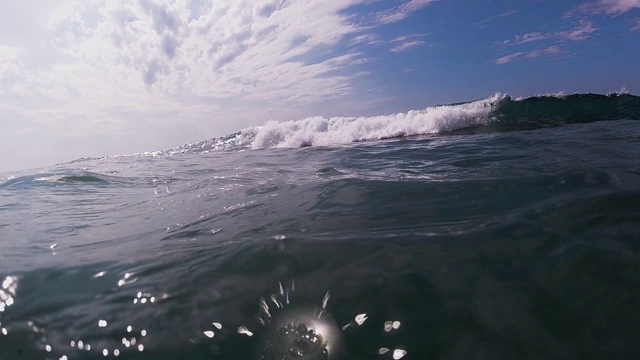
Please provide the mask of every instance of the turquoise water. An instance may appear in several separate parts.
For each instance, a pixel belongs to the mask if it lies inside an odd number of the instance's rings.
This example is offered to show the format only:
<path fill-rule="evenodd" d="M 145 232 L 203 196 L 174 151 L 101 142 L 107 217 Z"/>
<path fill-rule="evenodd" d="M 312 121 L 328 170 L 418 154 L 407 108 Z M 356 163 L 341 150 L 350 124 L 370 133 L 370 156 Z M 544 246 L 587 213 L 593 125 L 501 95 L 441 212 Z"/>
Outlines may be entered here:
<path fill-rule="evenodd" d="M 536 98 L 520 101 L 493 99 L 486 113 L 462 113 L 453 106 L 448 107 L 443 131 L 379 136 L 385 119 L 342 119 L 343 129 L 334 122 L 294 123 L 278 128 L 274 124 L 168 151 L 125 156 L 83 159 L 46 168 L 1 175 L 0 187 L 0 359 L 369 359 L 603 359 L 626 359 L 640 357 L 640 124 L 636 97 L 583 97 L 574 98 Z M 325 145 L 356 125 L 365 136 Z M 314 325 L 308 317 L 319 313 L 326 326 Z M 310 328 L 278 332 L 301 322 Z M 301 147 L 277 147 L 295 138 Z M 365 133 L 361 124 L 379 122 Z"/>

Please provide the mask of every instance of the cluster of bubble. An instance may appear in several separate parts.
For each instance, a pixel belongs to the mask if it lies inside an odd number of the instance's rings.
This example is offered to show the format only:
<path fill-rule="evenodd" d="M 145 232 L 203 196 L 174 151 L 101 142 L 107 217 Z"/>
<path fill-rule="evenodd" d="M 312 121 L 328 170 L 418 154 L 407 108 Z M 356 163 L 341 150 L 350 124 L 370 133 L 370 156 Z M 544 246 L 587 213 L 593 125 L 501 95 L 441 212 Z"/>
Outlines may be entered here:
<path fill-rule="evenodd" d="M 14 304 L 14 296 L 15 296 L 18 283 L 16 278 L 9 276 L 7 276 L 2 283 L 0 290 L 0 312 L 4 312 L 6 308 Z"/>
<path fill-rule="evenodd" d="M 125 337 L 122 338 L 122 343 L 126 348 L 135 347 L 137 343 L 137 348 L 140 352 L 144 351 L 144 345 L 138 342 L 137 338 L 134 336 L 129 337 L 131 338 Z M 147 331 L 143 328 L 140 332 L 140 336 L 143 337 L 147 336 Z M 133 328 L 130 324 L 126 329 L 128 334 L 132 333 L 133 332 Z M 116 350 L 113 351 L 117 351 L 117 348 Z"/>
<path fill-rule="evenodd" d="M 119 287 L 133 283 L 137 281 L 138 279 L 135 277 L 133 277 L 134 273 L 130 273 L 128 272 L 124 274 L 123 278 L 119 280 L 117 284 L 118 284 Z M 97 273 L 96 276 L 98 275 Z"/>
<path fill-rule="evenodd" d="M 401 325 L 401 322 L 396 320 L 397 321 L 386 321 L 384 324 L 384 331 L 388 333 L 395 330 L 399 329 Z M 407 353 L 407 351 L 403 349 L 394 349 L 391 353 L 393 359 L 398 360 L 404 357 Z M 385 355 L 391 351 L 388 347 L 382 347 L 377 351 L 381 355 Z"/>
<path fill-rule="evenodd" d="M 108 348 L 103 348 L 101 352 L 103 356 L 107 357 L 111 354 L 115 357 L 119 356 L 127 349 L 131 348 L 136 349 L 140 352 L 144 351 L 144 345 L 140 343 L 140 340 L 133 333 L 133 328 L 130 324 L 126 329 L 127 335 L 123 337 L 121 341 L 125 349 L 120 349 L 116 348 L 111 350 Z M 90 351 L 93 347 L 88 343 L 80 339 L 78 340 L 71 340 L 69 344 L 71 348 L 76 348 L 79 350 Z M 98 325 L 99 327 L 104 328 L 108 326 L 108 322 L 105 320 L 99 320 Z M 143 328 L 139 333 L 139 337 L 147 337 L 147 331 Z M 44 349 L 48 352 L 52 351 L 51 345 L 46 345 Z M 62 357 L 66 359 L 66 354 Z"/>
<path fill-rule="evenodd" d="M 396 349 L 391 353 L 393 359 L 396 360 L 402 359 L 407 353 L 407 351 L 402 349 Z M 381 356 L 382 355 L 386 354 L 391 350 L 385 347 L 381 347 L 378 352 Z"/>
<path fill-rule="evenodd" d="M 124 347 L 116 348 L 104 348 L 100 351 L 105 358 L 110 356 L 117 357 L 130 350 L 142 352 L 146 349 L 141 342 L 142 338 L 146 337 L 148 333 L 146 329 L 142 329 L 139 331 L 134 331 L 133 326 L 128 325 L 126 329 L 126 335 L 122 337 L 121 343 Z M 138 291 L 133 301 L 134 304 L 154 303 L 160 300 L 168 298 L 168 294 L 163 294 L 157 298 L 149 293 L 145 293 Z M 96 350 L 91 344 L 81 339 L 73 339 L 69 342 L 69 346 L 74 350 L 89 351 Z M 128 272 L 116 283 L 120 287 L 134 283 L 137 279 L 132 272 Z M 15 284 L 17 284 L 14 278 L 9 278 L 3 283 L 3 288 L 11 289 L 10 292 L 15 295 Z M 104 319 L 100 319 L 97 324 L 99 328 L 105 328 L 109 325 L 108 321 Z M 95 274 L 92 278 L 102 278 L 107 274 L 104 270 Z M 54 350 L 51 345 L 45 343 L 44 350 L 51 354 Z M 36 327 L 32 322 L 28 322 L 35 332 L 42 332 L 43 330 Z M 67 354 L 63 354 L 58 360 L 68 360 Z"/>
<path fill-rule="evenodd" d="M 136 296 L 133 301 L 134 304 L 138 304 L 138 303 L 142 304 L 146 304 L 148 302 L 153 304 L 156 300 L 155 296 L 151 296 L 153 295 L 149 293 L 146 293 L 138 292 Z"/>
<path fill-rule="evenodd" d="M 355 325 L 359 326 L 363 325 L 368 318 L 367 313 L 356 315 L 354 319 L 342 327 L 343 330 L 345 330 L 349 327 Z M 399 329 L 401 325 L 401 322 L 396 320 L 397 321 L 386 321 L 384 324 L 384 331 L 388 333 Z M 403 349 L 397 348 L 392 351 L 391 355 L 394 360 L 398 360 L 403 358 L 407 353 L 407 351 Z M 384 347 L 379 348 L 377 353 L 380 355 L 385 355 L 390 353 L 391 349 Z"/>
<path fill-rule="evenodd" d="M 17 278 L 11 276 L 7 276 L 3 281 L 0 287 L 0 313 L 4 312 L 7 308 L 13 305 L 15 301 L 14 296 L 15 298 L 16 291 L 18 284 Z M 7 328 L 3 327 L 0 321 L 0 335 L 8 335 L 8 331 Z"/>
<path fill-rule="evenodd" d="M 210 330 L 206 330 L 208 331 L 204 331 L 204 333 L 207 337 L 212 338 L 216 335 L 215 334 L 214 331 Z M 222 324 L 218 322 L 213 322 L 212 324 L 217 330 L 221 330 L 222 328 Z"/>

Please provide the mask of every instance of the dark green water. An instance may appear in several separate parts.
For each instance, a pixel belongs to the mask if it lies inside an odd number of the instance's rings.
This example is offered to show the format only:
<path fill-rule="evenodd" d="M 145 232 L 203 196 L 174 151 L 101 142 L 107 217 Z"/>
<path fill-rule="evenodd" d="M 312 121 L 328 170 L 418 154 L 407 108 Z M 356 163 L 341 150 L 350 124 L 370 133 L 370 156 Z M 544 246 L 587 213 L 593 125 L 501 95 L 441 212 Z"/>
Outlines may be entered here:
<path fill-rule="evenodd" d="M 628 359 L 640 357 L 640 122 L 631 120 L 611 120 L 532 129 L 487 129 L 334 146 L 253 150 L 243 147 L 226 150 L 87 159 L 36 171 L 5 175 L 0 187 L 0 359 L 258 359 L 267 335 L 278 330 L 259 324 L 261 298 L 265 299 L 274 323 L 291 309 L 325 304 L 339 329 L 343 359 L 393 359 L 394 353 L 404 359 Z M 308 344 L 297 344 L 311 355 L 289 359 L 321 359 Z M 254 335 L 237 333 L 242 325 Z M 338 353 L 331 352 L 325 358 L 337 359 Z"/>

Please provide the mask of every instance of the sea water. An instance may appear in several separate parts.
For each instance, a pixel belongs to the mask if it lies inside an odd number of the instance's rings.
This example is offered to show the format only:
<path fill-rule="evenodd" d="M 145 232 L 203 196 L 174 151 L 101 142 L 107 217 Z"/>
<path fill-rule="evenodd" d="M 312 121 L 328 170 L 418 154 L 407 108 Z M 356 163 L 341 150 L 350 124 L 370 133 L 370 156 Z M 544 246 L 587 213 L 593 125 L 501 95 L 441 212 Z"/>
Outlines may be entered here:
<path fill-rule="evenodd" d="M 640 357 L 640 99 L 627 94 L 584 95 L 542 96 L 517 100 L 501 95 L 470 103 L 433 107 L 401 114 L 361 118 L 312 118 L 287 122 L 270 122 L 228 136 L 149 153 L 86 158 L 45 168 L 0 174 L 0 359 L 480 359 L 627 359 Z"/>

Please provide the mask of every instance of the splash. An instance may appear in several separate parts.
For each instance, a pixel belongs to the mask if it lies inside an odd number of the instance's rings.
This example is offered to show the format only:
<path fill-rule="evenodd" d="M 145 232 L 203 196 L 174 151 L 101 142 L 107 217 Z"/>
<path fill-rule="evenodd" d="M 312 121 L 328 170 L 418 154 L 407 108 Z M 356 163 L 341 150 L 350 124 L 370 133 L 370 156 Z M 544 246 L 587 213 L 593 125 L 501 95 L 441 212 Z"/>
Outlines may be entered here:
<path fill-rule="evenodd" d="M 277 291 L 267 298 L 263 297 L 259 300 L 258 309 L 257 324 L 242 325 L 237 329 L 237 333 L 243 336 L 259 338 L 259 344 L 254 359 L 259 360 L 346 360 L 346 356 L 349 352 L 344 340 L 344 331 L 362 326 L 368 318 L 368 313 L 361 313 L 354 316 L 343 325 L 339 327 L 338 320 L 329 312 L 328 307 L 331 295 L 328 290 L 323 299 L 316 304 L 311 304 L 295 301 L 290 298 L 295 291 L 295 283 L 292 279 L 291 286 L 285 287 L 280 283 Z M 381 347 L 377 350 L 371 351 L 371 355 L 384 359 L 387 352 L 391 354 L 393 359 L 402 359 L 408 352 L 402 348 L 390 349 L 386 347 Z M 385 333 L 398 330 L 401 325 L 400 321 L 385 321 L 383 328 Z M 203 334 L 209 338 L 213 338 L 215 333 L 211 330 L 207 330 Z M 215 326 L 220 329 L 222 325 Z M 377 323 L 372 325 L 377 328 Z"/>

